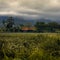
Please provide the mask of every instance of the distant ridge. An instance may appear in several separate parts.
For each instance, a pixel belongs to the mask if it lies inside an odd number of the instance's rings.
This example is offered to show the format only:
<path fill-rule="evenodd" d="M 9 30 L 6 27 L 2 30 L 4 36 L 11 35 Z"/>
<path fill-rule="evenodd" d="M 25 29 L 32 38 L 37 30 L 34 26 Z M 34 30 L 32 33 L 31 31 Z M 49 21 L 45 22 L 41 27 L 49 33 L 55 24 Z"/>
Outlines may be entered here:
<path fill-rule="evenodd" d="M 15 24 L 17 25 L 21 24 L 30 23 L 33 25 L 38 21 L 39 22 L 47 22 L 45 23 L 56 21 L 54 22 L 60 23 L 60 22 L 59 18 L 58 20 L 47 19 L 43 18 L 39 18 L 35 19 L 29 18 L 29 19 L 22 16 L 12 16 L 14 19 Z M 7 19 L 7 18 L 11 16 L 4 15 L 0 15 L 0 27 L 2 25 L 2 21 Z"/>

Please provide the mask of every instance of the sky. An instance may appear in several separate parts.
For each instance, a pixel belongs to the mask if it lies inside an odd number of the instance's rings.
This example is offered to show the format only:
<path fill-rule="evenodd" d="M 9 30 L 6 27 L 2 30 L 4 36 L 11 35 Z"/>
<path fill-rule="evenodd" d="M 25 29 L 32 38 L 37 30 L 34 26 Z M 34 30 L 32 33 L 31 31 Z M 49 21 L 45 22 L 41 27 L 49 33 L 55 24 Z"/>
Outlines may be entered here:
<path fill-rule="evenodd" d="M 60 18 L 60 0 L 0 0 L 0 15 L 17 15 L 22 16 L 33 17 L 37 18 L 38 17 L 53 18 Z"/>

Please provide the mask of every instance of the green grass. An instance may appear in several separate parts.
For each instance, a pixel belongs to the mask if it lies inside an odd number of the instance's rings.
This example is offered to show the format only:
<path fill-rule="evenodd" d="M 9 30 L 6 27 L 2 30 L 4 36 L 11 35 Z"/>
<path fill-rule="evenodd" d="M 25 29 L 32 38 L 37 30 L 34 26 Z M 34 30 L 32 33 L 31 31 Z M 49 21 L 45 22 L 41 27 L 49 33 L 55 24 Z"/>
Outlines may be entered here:
<path fill-rule="evenodd" d="M 60 34 L 58 33 L 0 33 L 0 59 L 3 60 L 60 60 Z"/>

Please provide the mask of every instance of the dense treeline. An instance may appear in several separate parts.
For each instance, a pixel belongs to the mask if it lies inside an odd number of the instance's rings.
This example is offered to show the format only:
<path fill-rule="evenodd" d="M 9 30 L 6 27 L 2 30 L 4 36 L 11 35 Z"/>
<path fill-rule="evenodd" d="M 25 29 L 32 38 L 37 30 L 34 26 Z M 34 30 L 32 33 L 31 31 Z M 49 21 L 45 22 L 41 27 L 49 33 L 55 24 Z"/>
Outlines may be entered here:
<path fill-rule="evenodd" d="M 2 22 L 3 23 L 3 27 L 0 29 L 1 32 L 59 32 L 60 31 L 60 24 L 57 23 L 57 22 L 49 22 L 49 23 L 45 23 L 45 22 L 36 22 L 35 25 L 32 27 L 32 24 L 28 23 L 27 24 L 21 24 L 17 26 L 14 21 L 14 18 L 13 17 L 9 17 L 7 20 L 4 20 Z M 23 30 L 22 27 L 25 27 Z M 32 28 L 31 27 L 32 27 Z M 29 28 L 29 29 L 28 29 Z M 31 29 L 30 29 L 31 28 Z"/>
<path fill-rule="evenodd" d="M 56 32 L 60 30 L 60 24 L 59 24 L 55 22 L 43 23 L 45 22 L 37 22 L 35 25 L 36 29 L 37 27 L 37 32 Z"/>

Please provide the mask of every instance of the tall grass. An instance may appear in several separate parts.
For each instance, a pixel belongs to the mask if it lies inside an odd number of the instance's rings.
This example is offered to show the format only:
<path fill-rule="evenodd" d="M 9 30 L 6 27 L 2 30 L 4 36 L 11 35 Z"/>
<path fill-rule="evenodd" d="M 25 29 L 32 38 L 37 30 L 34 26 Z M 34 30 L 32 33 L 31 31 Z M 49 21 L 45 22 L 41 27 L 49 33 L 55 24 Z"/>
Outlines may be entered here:
<path fill-rule="evenodd" d="M 36 33 L 0 33 L 0 59 L 3 60 L 60 60 L 60 34 L 58 33 L 42 33 L 44 34 L 40 33 L 42 34 Z"/>

